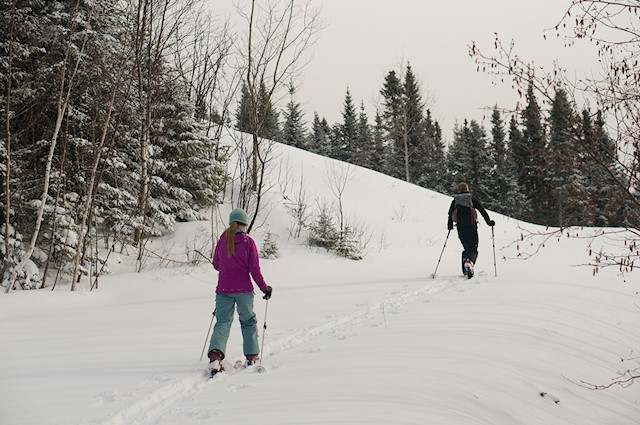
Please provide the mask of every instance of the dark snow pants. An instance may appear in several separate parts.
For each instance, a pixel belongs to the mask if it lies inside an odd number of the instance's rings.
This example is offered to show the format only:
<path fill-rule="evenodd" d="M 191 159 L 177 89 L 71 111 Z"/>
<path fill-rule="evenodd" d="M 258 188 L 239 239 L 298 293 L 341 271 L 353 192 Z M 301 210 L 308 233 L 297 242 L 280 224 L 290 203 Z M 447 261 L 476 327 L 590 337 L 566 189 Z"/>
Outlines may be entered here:
<path fill-rule="evenodd" d="M 471 260 L 474 265 L 477 259 L 478 253 L 477 249 L 479 244 L 477 225 L 471 226 L 457 226 L 458 234 L 459 238 L 462 244 L 464 249 L 462 253 L 462 272 L 465 273 L 464 267 L 464 263 L 467 259 Z"/>

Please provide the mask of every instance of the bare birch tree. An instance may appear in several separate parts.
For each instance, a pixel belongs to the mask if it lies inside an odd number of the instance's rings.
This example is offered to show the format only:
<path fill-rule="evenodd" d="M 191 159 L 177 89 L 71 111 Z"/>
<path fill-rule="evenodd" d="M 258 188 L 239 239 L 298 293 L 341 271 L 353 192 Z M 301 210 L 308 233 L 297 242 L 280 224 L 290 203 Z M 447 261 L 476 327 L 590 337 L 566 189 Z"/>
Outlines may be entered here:
<path fill-rule="evenodd" d="M 112 118 L 115 108 L 116 99 L 121 90 L 121 87 L 126 80 L 133 77 L 133 73 L 129 72 L 128 74 L 125 66 L 126 58 L 130 53 L 130 46 L 125 42 L 122 47 L 118 65 L 116 68 L 115 82 L 112 88 L 109 103 L 106 109 L 106 117 L 102 126 L 100 137 L 95 147 L 93 162 L 86 185 L 86 198 L 82 212 L 79 227 L 78 244 L 76 250 L 71 286 L 72 291 L 76 290 L 76 285 L 80 278 L 78 274 L 81 263 L 81 258 L 84 258 L 85 248 L 91 225 L 90 220 L 90 213 L 95 200 L 95 195 L 99 178 L 99 165 L 101 161 L 107 136 L 112 123 Z"/>
<path fill-rule="evenodd" d="M 244 44 L 247 49 L 241 52 L 246 85 L 249 95 L 249 124 L 252 137 L 251 190 L 257 195 L 251 222 L 248 229 L 252 229 L 259 211 L 264 172 L 265 160 L 262 155 L 262 146 L 261 130 L 267 117 L 267 108 L 259 108 L 260 104 L 267 104 L 273 101 L 279 88 L 291 81 L 295 81 L 296 77 L 309 61 L 308 53 L 323 25 L 318 11 L 312 9 L 310 0 L 302 2 L 293 0 L 269 0 L 260 4 L 252 0 L 245 10 L 238 4 L 238 11 L 246 21 L 248 30 Z M 266 93 L 263 98 L 259 94 L 262 82 L 266 85 Z"/>
<path fill-rule="evenodd" d="M 73 25 L 71 30 L 63 63 L 60 74 L 60 87 L 58 95 L 57 108 L 57 116 L 50 144 L 45 170 L 43 182 L 43 189 L 40 201 L 38 207 L 37 215 L 29 247 L 19 263 L 14 269 L 10 277 L 6 292 L 10 292 L 14 286 L 18 273 L 23 269 L 33 253 L 36 245 L 40 230 L 47 201 L 53 160 L 55 150 L 63 119 L 67 110 L 75 77 L 83 58 L 83 54 L 89 32 L 89 28 L 85 28 L 82 44 L 80 50 L 77 54 L 72 68 L 70 68 L 72 58 L 71 53 L 73 44 L 71 39 L 77 19 L 73 19 Z M 93 7 L 88 11 L 87 24 L 91 22 Z M 75 7 L 74 16 L 78 16 L 80 1 L 78 0 Z"/>

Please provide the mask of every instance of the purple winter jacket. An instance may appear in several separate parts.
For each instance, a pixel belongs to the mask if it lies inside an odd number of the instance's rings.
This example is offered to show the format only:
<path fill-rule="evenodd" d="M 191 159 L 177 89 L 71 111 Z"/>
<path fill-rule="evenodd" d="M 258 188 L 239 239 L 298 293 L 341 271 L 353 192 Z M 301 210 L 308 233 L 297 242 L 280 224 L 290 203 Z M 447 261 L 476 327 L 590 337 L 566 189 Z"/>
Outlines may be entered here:
<path fill-rule="evenodd" d="M 264 292 L 268 289 L 260 270 L 258 252 L 254 240 L 245 233 L 241 232 L 235 234 L 235 254 L 231 257 L 228 256 L 226 239 L 223 234 L 220 238 L 216 246 L 212 263 L 214 267 L 219 273 L 216 293 L 227 294 L 244 293 L 253 292 L 253 286 L 249 273 L 260 289 Z"/>

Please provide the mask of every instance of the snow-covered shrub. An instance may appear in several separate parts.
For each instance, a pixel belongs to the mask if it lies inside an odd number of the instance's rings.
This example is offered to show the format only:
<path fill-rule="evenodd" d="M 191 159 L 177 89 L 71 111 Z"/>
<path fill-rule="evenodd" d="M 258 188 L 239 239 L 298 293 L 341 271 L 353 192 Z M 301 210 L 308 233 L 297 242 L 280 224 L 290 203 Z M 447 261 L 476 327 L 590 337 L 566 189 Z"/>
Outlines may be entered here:
<path fill-rule="evenodd" d="M 339 236 L 332 250 L 339 256 L 354 260 L 360 260 L 364 257 L 362 252 L 363 246 L 350 226 L 346 226 L 342 233 Z"/>
<path fill-rule="evenodd" d="M 11 226 L 9 227 L 8 252 L 7 250 L 5 226 L 0 227 L 0 254 L 4 274 L 2 277 L 2 286 L 7 287 L 11 276 L 26 252 L 22 239 L 22 235 Z M 15 287 L 23 289 L 35 289 L 40 281 L 40 274 L 37 266 L 32 260 L 28 260 L 25 265 L 16 276 Z"/>
<path fill-rule="evenodd" d="M 363 227 L 359 225 L 345 225 L 342 231 L 335 225 L 329 208 L 322 206 L 317 216 L 316 221 L 309 226 L 309 234 L 308 241 L 309 245 L 314 246 L 321 247 L 342 257 L 354 260 L 359 260 L 363 258 L 366 247 L 370 241 L 371 237 Z"/>
<path fill-rule="evenodd" d="M 316 219 L 309 227 L 309 232 L 308 241 L 309 245 L 324 248 L 328 251 L 334 247 L 339 237 L 339 233 L 335 225 L 327 207 L 321 207 Z"/>
<path fill-rule="evenodd" d="M 267 231 L 264 237 L 263 245 L 260 251 L 260 257 L 264 259 L 274 259 L 279 257 L 279 249 L 275 240 L 275 235 L 269 231 Z"/>

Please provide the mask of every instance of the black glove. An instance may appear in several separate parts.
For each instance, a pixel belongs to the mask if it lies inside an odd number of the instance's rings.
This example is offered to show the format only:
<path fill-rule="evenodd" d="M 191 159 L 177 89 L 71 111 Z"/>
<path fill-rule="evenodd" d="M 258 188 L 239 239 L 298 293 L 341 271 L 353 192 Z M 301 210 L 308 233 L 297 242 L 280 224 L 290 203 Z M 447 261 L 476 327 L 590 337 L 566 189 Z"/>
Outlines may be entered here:
<path fill-rule="evenodd" d="M 453 229 L 453 223 L 448 223 L 448 226 L 447 227 L 449 231 Z"/>
<path fill-rule="evenodd" d="M 489 220 L 488 225 L 492 227 L 495 226 L 495 221 L 493 220 Z"/>
<path fill-rule="evenodd" d="M 271 298 L 272 292 L 272 288 L 271 286 L 267 286 L 267 290 L 265 291 L 264 292 L 265 296 L 264 294 L 263 299 L 267 300 Z"/>

